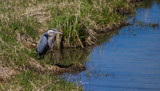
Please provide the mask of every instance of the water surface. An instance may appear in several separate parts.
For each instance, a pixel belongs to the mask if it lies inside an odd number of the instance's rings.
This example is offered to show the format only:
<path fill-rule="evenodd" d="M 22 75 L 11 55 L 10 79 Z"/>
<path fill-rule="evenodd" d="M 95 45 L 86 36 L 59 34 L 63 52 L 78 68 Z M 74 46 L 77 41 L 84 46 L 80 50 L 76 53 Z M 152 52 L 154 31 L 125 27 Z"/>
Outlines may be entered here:
<path fill-rule="evenodd" d="M 127 20 L 129 22 L 134 25 L 127 26 L 120 29 L 119 33 L 114 35 L 107 41 L 98 46 L 91 51 L 89 51 L 83 60 L 85 60 L 84 64 L 87 68 L 86 70 L 80 73 L 74 74 L 66 74 L 62 76 L 66 77 L 69 81 L 77 82 L 75 83 L 82 85 L 85 91 L 160 91 L 160 32 L 158 26 L 152 26 L 152 24 L 156 24 L 160 25 L 160 1 L 156 1 L 152 0 L 149 1 L 147 0 L 148 3 L 145 2 L 141 7 L 137 9 L 136 15 L 132 17 Z M 79 56 L 77 55 L 74 57 L 76 58 Z"/>

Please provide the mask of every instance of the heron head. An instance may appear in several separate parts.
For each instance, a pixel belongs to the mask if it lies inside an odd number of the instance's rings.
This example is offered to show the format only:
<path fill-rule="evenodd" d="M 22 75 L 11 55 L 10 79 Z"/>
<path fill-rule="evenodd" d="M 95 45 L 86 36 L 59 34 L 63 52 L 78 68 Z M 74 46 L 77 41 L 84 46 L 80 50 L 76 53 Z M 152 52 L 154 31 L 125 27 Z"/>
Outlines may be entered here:
<path fill-rule="evenodd" d="M 52 28 L 48 30 L 48 34 L 52 36 L 54 34 L 62 34 L 62 33 Z"/>

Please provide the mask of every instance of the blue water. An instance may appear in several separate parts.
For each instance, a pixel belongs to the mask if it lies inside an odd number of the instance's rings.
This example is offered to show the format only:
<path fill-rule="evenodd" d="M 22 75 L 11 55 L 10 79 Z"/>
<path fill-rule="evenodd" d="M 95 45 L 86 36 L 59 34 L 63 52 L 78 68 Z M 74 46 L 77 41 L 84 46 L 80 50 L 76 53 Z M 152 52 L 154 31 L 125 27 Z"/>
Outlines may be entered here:
<path fill-rule="evenodd" d="M 160 7 L 155 0 L 154 0 L 149 8 L 142 7 L 137 9 L 136 15 L 132 17 L 127 20 L 127 21 L 135 24 L 128 26 L 124 27 L 119 31 L 119 35 L 114 35 L 109 41 L 111 42 L 106 42 L 92 50 L 91 54 L 88 57 L 89 61 L 84 64 L 87 68 L 86 70 L 78 74 L 65 74 L 68 76 L 70 81 L 73 81 L 78 84 L 82 85 L 85 91 L 160 91 L 160 28 L 156 27 L 149 27 L 149 24 L 155 23 L 160 25 Z M 145 25 L 147 26 L 143 26 L 143 24 Z M 141 22 L 141 24 L 138 23 Z"/>

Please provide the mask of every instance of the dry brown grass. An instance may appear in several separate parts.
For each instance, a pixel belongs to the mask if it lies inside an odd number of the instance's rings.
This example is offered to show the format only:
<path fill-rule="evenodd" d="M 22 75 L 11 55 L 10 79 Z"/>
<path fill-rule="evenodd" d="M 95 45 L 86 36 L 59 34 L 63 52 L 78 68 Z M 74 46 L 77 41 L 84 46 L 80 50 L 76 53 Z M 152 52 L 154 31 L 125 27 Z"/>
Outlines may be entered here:
<path fill-rule="evenodd" d="M 24 14 L 21 14 L 28 17 L 32 16 L 37 18 L 39 22 L 44 24 L 47 23 L 45 22 L 49 20 L 51 16 L 49 10 L 46 8 L 48 8 L 48 4 L 39 4 L 39 5 L 31 7 L 26 8 L 25 12 L 26 11 Z"/>
<path fill-rule="evenodd" d="M 15 75 L 19 73 L 20 72 L 18 72 L 13 69 L 9 67 L 6 67 L 2 65 L 1 60 L 0 62 L 0 81 L 4 81 L 10 79 L 10 77 Z"/>

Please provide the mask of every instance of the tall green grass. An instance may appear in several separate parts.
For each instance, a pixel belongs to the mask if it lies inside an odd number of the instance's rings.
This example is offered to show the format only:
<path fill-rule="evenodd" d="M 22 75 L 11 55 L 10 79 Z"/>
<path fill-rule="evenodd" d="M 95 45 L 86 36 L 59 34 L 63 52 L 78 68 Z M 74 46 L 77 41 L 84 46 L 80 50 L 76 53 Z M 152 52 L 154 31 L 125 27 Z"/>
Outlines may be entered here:
<path fill-rule="evenodd" d="M 83 44 L 85 44 L 84 40 L 86 39 L 88 33 L 86 30 L 90 29 L 95 30 L 99 30 L 103 29 L 102 27 L 108 26 L 112 27 L 112 24 L 117 24 L 117 26 L 119 22 L 125 19 L 125 16 L 120 14 L 116 12 L 117 9 L 125 7 L 127 8 L 131 8 L 126 2 L 125 0 L 110 0 L 106 1 L 102 0 L 101 1 L 97 0 L 79 0 L 64 1 L 60 2 L 55 0 L 54 3 L 59 3 L 48 7 L 50 10 L 51 15 L 51 19 L 47 22 L 49 28 L 50 27 L 55 27 L 59 30 L 63 31 L 63 46 L 66 47 L 73 47 L 80 46 L 79 43 L 79 38 Z"/>

